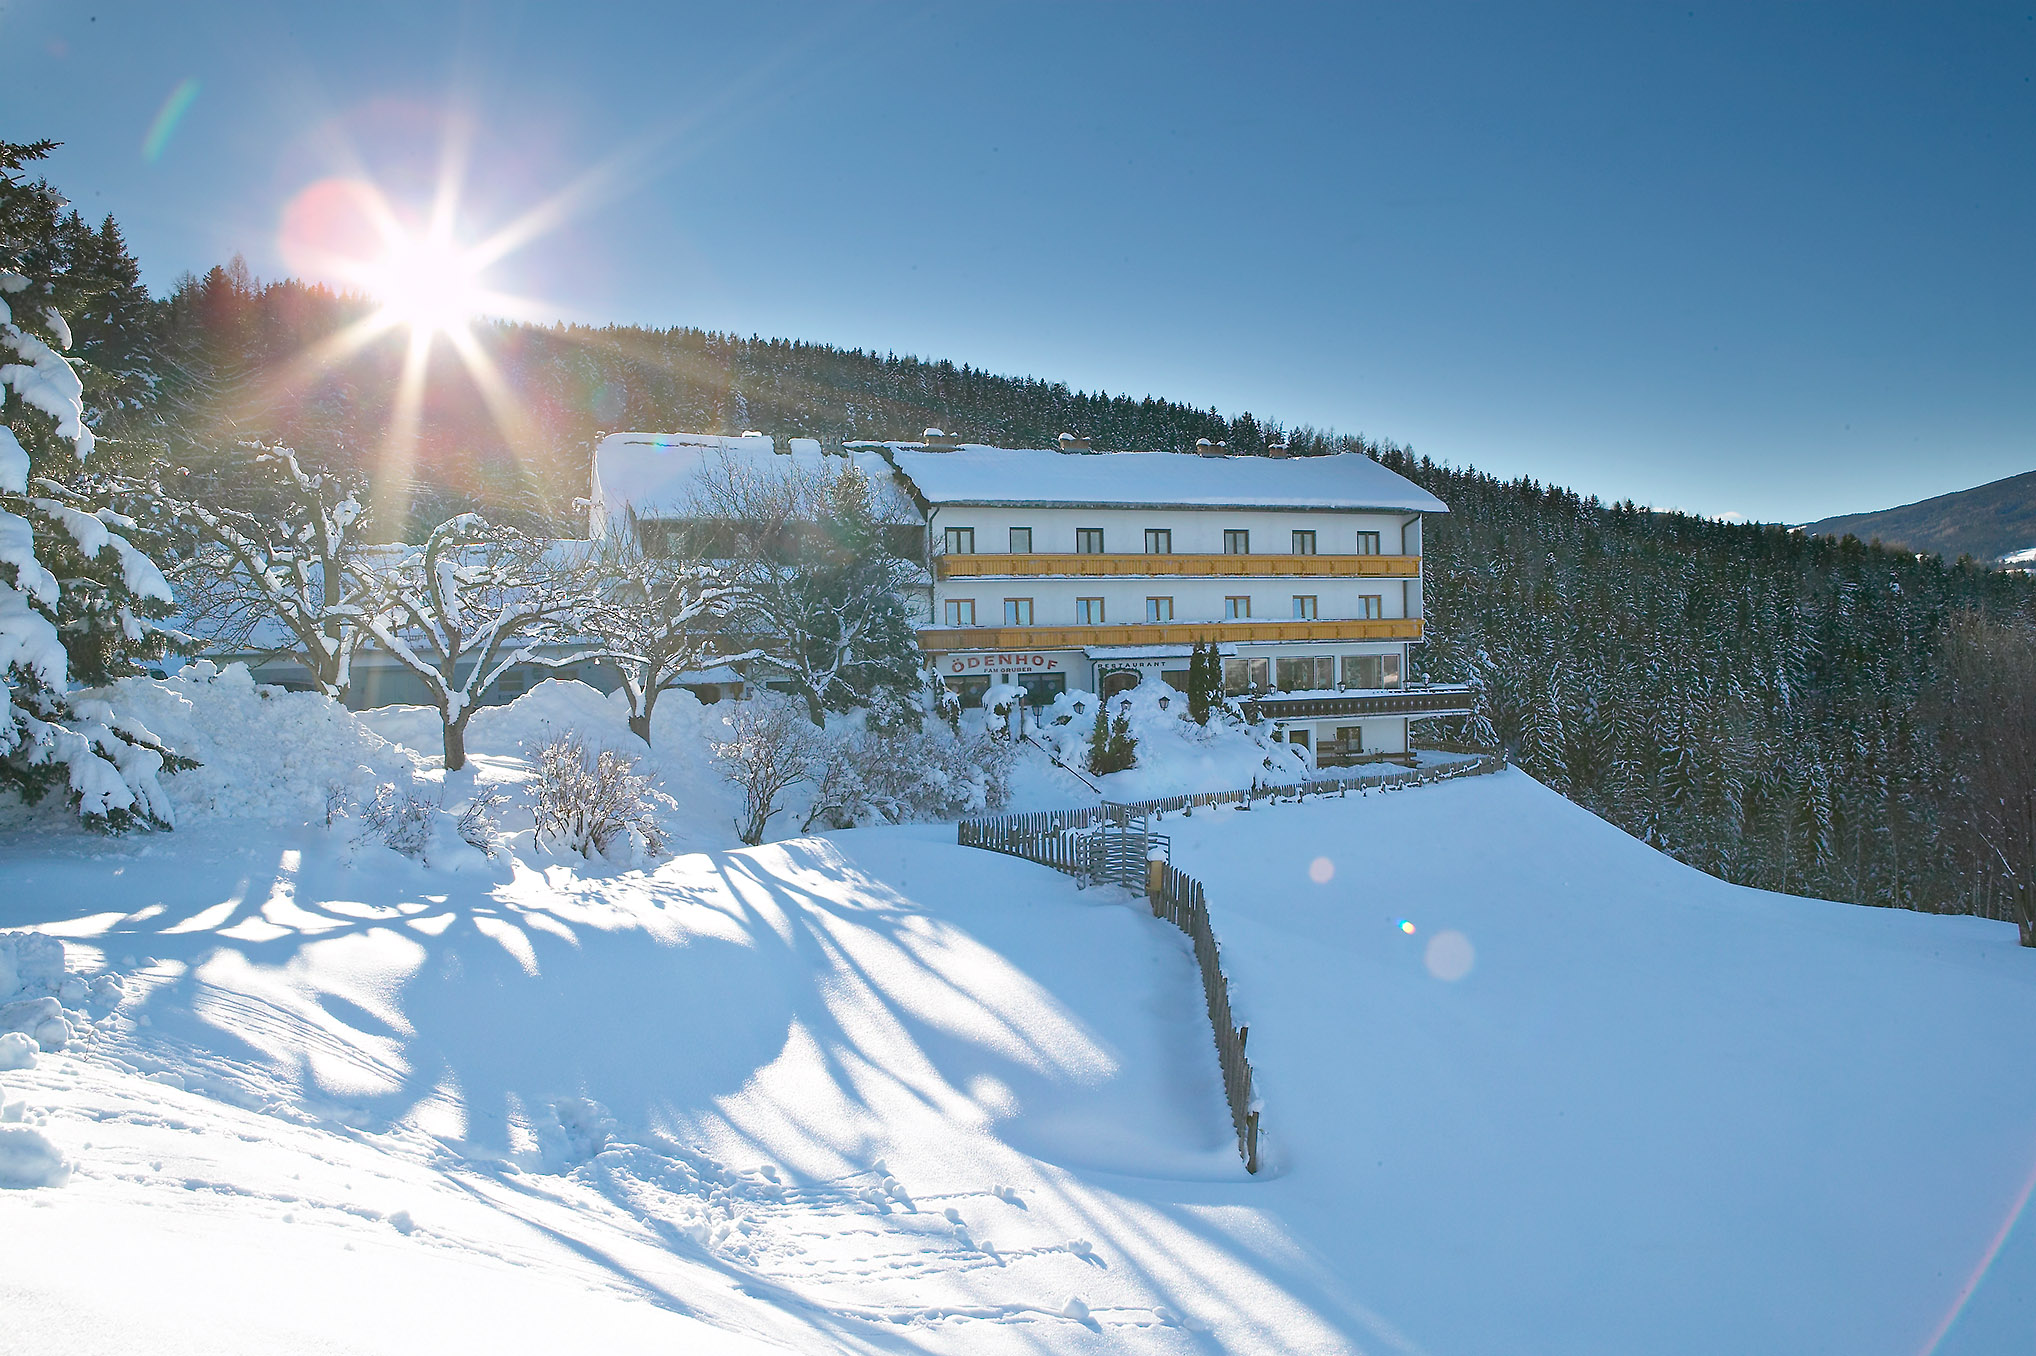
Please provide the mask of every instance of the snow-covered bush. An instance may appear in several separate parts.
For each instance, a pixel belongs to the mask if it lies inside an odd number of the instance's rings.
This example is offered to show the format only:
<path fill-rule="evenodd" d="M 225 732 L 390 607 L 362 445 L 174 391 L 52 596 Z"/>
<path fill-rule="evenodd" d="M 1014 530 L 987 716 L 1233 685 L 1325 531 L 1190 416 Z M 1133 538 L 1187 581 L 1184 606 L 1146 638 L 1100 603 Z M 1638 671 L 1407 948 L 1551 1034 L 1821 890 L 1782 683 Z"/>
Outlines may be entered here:
<path fill-rule="evenodd" d="M 1132 800 L 1190 789 L 1222 789 L 1260 783 L 1282 783 L 1310 775 L 1305 753 L 1274 738 L 1270 725 L 1250 725 L 1229 705 L 1213 705 L 1207 726 L 1194 722 L 1187 696 L 1160 681 L 1148 681 L 1128 691 L 1112 695 L 1107 701 L 1105 741 L 1121 713 L 1128 737 L 1135 744 L 1135 763 L 1129 769 L 1107 773 L 1106 791 L 1114 798 Z M 1064 763 L 1079 768 L 1085 766 L 1102 700 L 1094 693 L 1073 689 L 1063 692 L 1027 726 L 1031 737 Z"/>
<path fill-rule="evenodd" d="M 917 732 L 852 731 L 828 737 L 819 762 L 818 784 L 804 828 L 821 824 L 840 829 L 874 823 L 944 821 L 1002 808 L 1009 800 L 1013 753 L 1007 741 L 987 733 L 960 737 L 937 722 Z"/>
<path fill-rule="evenodd" d="M 742 842 L 752 845 L 761 843 L 768 821 L 782 808 L 781 799 L 787 789 L 811 777 L 821 741 L 817 730 L 788 702 L 778 697 L 760 695 L 733 704 L 718 735 L 710 735 L 710 746 L 729 778 L 741 788 L 744 798 L 744 815 L 736 824 Z"/>
<path fill-rule="evenodd" d="M 483 789 L 462 804 L 449 808 L 443 803 L 443 791 L 424 792 L 418 786 L 381 783 L 363 797 L 342 783 L 334 783 L 327 792 L 326 823 L 356 843 L 377 843 L 411 859 L 430 866 L 455 865 L 464 854 L 461 843 L 487 857 L 495 856 L 497 827 L 493 813 L 507 798 Z"/>
<path fill-rule="evenodd" d="M 647 778 L 637 772 L 634 760 L 612 749 L 590 750 L 579 734 L 567 732 L 539 748 L 533 771 L 533 813 L 538 844 L 557 850 L 568 850 L 584 856 L 599 854 L 617 862 L 634 863 L 663 851 L 667 840 L 655 814 L 659 799 Z"/>

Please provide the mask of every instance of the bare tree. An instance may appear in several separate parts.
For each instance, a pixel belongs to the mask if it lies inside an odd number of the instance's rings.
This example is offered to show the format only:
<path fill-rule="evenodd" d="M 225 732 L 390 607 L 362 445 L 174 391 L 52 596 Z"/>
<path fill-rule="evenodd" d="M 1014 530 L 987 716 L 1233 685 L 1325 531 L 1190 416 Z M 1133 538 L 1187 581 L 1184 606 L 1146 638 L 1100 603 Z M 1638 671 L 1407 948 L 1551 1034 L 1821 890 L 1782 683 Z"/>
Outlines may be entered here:
<path fill-rule="evenodd" d="M 582 641 L 604 604 L 584 562 L 549 559 L 543 545 L 509 529 L 493 526 L 476 514 L 463 514 L 435 527 L 423 546 L 392 548 L 363 573 L 374 603 L 361 622 L 374 641 L 423 681 L 443 724 L 444 767 L 455 771 L 465 766 L 464 729 L 486 694 L 511 667 L 524 662 L 558 668 L 605 655 L 601 645 Z M 545 647 L 571 647 L 562 653 L 544 654 Z"/>
<path fill-rule="evenodd" d="M 728 554 L 737 565 L 742 588 L 730 612 L 735 623 L 754 639 L 766 658 L 790 677 L 816 726 L 828 711 L 868 705 L 912 710 L 920 679 L 920 658 L 910 610 L 902 596 L 908 565 L 891 554 L 884 539 L 890 483 L 876 484 L 846 458 L 824 471 L 803 471 L 792 465 L 766 469 L 729 459 L 703 473 L 695 488 L 691 510 L 710 551 Z"/>
<path fill-rule="evenodd" d="M 592 611 L 586 621 L 587 632 L 605 645 L 608 661 L 618 669 L 629 706 L 629 729 L 649 745 L 653 711 L 658 697 L 688 671 L 755 658 L 761 651 L 753 649 L 730 653 L 724 645 L 723 624 L 743 593 L 738 571 L 689 553 L 653 553 L 645 550 L 634 533 L 618 533 L 601 541 L 591 562 L 607 605 Z"/>
<path fill-rule="evenodd" d="M 766 698 L 756 698 L 736 703 L 727 718 L 727 736 L 709 741 L 718 760 L 745 793 L 744 818 L 736 824 L 742 842 L 751 845 L 761 844 L 768 820 L 780 811 L 782 793 L 811 775 L 817 750 L 817 733 L 788 702 Z"/>
<path fill-rule="evenodd" d="M 1955 781 L 1953 791 L 1955 849 L 1975 866 L 1972 906 L 1978 912 L 2004 914 L 2018 924 L 2022 946 L 2036 947 L 2036 626 L 2023 618 L 1999 623 L 1970 612 L 1952 619 L 1944 638 L 1945 679 L 1937 704 L 1939 731 Z"/>
<path fill-rule="evenodd" d="M 351 682 L 351 662 L 364 633 L 360 623 L 366 589 L 356 564 L 366 515 L 359 494 L 365 485 L 327 472 L 306 472 L 291 448 L 246 442 L 231 468 L 260 481 L 275 495 L 275 508 L 263 514 L 172 491 L 163 481 L 126 487 L 197 541 L 197 548 L 172 570 L 188 614 L 214 638 L 245 642 L 260 631 L 262 621 L 274 619 L 290 636 L 288 650 L 302 661 L 318 691 L 344 702 Z"/>

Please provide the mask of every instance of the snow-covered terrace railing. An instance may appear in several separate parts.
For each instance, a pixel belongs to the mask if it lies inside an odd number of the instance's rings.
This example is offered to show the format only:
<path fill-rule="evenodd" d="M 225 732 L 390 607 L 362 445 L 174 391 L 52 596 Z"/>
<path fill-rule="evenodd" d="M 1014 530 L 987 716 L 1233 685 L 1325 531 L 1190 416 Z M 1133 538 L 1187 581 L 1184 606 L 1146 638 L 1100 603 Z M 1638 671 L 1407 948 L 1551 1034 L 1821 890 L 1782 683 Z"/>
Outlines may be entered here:
<path fill-rule="evenodd" d="M 1275 787 L 1183 795 L 1132 803 L 1107 803 L 1070 809 L 972 818 L 958 823 L 958 843 L 1025 858 L 1079 878 L 1092 875 L 1092 831 L 1194 807 L 1330 793 L 1347 794 L 1350 787 L 1400 789 L 1500 771 L 1507 765 L 1503 756 L 1487 754 L 1470 761 L 1352 781 L 1347 778 L 1319 779 Z M 1246 1171 L 1256 1174 L 1259 1163 L 1259 1108 L 1255 1105 L 1253 1072 L 1245 1052 L 1249 1028 L 1235 1023 L 1202 883 L 1164 862 L 1150 865 L 1145 889 L 1154 915 L 1174 924 L 1191 939 L 1201 974 L 1226 1094 Z"/>

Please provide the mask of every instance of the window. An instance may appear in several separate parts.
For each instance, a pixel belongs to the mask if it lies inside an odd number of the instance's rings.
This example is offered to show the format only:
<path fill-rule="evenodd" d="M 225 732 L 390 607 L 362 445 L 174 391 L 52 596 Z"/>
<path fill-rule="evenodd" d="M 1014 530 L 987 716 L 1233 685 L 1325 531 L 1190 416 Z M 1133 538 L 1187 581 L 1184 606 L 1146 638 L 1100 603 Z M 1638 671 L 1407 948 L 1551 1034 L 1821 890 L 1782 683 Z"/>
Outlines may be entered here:
<path fill-rule="evenodd" d="M 1009 551 L 1014 554 L 1030 554 L 1032 550 L 1032 530 L 1028 527 L 1014 527 L 1009 530 Z"/>
<path fill-rule="evenodd" d="M 945 602 L 945 620 L 947 626 L 973 626 L 975 622 L 975 602 L 971 599 L 950 599 Z"/>
<path fill-rule="evenodd" d="M 1249 554 L 1249 530 L 1225 530 L 1223 536 L 1225 554 Z"/>
<path fill-rule="evenodd" d="M 1172 597 L 1148 597 L 1145 601 L 1146 622 L 1171 622 L 1174 618 L 1174 601 Z"/>
<path fill-rule="evenodd" d="M 1032 598 L 1006 598 L 1004 602 L 1004 624 L 1014 626 L 1031 626 L 1034 618 L 1033 603 Z"/>
<path fill-rule="evenodd" d="M 1380 553 L 1381 533 L 1374 531 L 1361 531 L 1356 534 L 1356 553 L 1362 555 L 1375 555 Z"/>
<path fill-rule="evenodd" d="M 1276 686 L 1283 691 L 1327 690 L 1334 687 L 1336 663 L 1334 656 L 1305 657 L 1281 658 L 1275 662 Z"/>
<path fill-rule="evenodd" d="M 1081 528 L 1076 531 L 1076 552 L 1083 554 L 1101 554 L 1105 552 L 1104 539 L 1104 530 L 1096 528 Z"/>
<path fill-rule="evenodd" d="M 1317 595 L 1295 595 L 1292 599 L 1292 614 L 1295 619 L 1306 619 L 1311 620 L 1317 618 Z"/>
<path fill-rule="evenodd" d="M 951 555 L 965 555 L 974 554 L 974 530 L 970 528 L 958 528 L 950 527 L 945 530 L 945 552 Z"/>
<path fill-rule="evenodd" d="M 1234 696 L 1264 690 L 1269 686 L 1269 661 L 1264 658 L 1228 658 L 1223 661 L 1224 687 L 1225 695 Z"/>
<path fill-rule="evenodd" d="M 1347 688 L 1370 689 L 1395 688 L 1400 685 L 1400 655 L 1361 655 L 1344 657 L 1341 662 L 1343 686 Z"/>
<path fill-rule="evenodd" d="M 1358 617 L 1366 619 L 1377 619 L 1382 617 L 1382 597 L 1378 595 L 1362 595 L 1359 599 Z"/>
<path fill-rule="evenodd" d="M 1336 740 L 1341 752 L 1348 756 L 1363 752 L 1362 725 L 1337 726 Z"/>
<path fill-rule="evenodd" d="M 1310 731 L 1305 728 L 1296 728 L 1288 732 L 1287 738 L 1289 743 L 1307 749 L 1310 745 Z"/>
<path fill-rule="evenodd" d="M 959 696 L 961 706 L 966 709 L 973 709 L 982 706 L 985 695 L 990 685 L 990 679 L 986 676 L 964 676 L 946 679 L 947 687 Z"/>
<path fill-rule="evenodd" d="M 1226 620 L 1248 619 L 1251 615 L 1250 596 L 1230 596 L 1225 598 L 1224 609 L 1224 616 Z"/>
<path fill-rule="evenodd" d="M 1091 625 L 1103 624 L 1104 618 L 1104 600 L 1099 597 L 1094 598 L 1076 598 L 1076 620 L 1078 624 Z"/>
<path fill-rule="evenodd" d="M 1171 529 L 1146 529 L 1145 534 L 1145 553 L 1163 555 L 1172 553 L 1171 536 Z"/>
<path fill-rule="evenodd" d="M 1317 533 L 1312 530 L 1294 530 L 1292 534 L 1292 555 L 1312 555 L 1317 553 Z"/>

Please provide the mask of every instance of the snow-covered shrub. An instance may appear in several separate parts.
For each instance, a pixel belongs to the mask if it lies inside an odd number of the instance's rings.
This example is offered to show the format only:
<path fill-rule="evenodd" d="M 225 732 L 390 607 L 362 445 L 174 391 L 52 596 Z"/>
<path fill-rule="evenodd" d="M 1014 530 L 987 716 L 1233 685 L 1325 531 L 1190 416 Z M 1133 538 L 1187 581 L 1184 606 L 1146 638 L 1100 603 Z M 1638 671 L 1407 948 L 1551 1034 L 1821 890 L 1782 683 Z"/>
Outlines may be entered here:
<path fill-rule="evenodd" d="M 1026 696 L 1024 688 L 1011 684 L 995 684 L 984 692 L 982 703 L 985 714 L 985 732 L 997 737 L 1010 737 L 1016 733 L 1016 718 L 1019 706 Z"/>
<path fill-rule="evenodd" d="M 817 789 L 804 828 L 823 823 L 837 829 L 873 823 L 943 821 L 1002 808 L 1008 802 L 1013 754 L 1008 742 L 987 733 L 959 737 L 943 725 L 935 724 L 917 732 L 856 731 L 829 737 L 820 759 Z"/>
<path fill-rule="evenodd" d="M 819 746 L 819 732 L 789 703 L 773 696 L 759 696 L 733 704 L 718 736 L 710 736 L 710 745 L 727 775 L 744 791 L 744 817 L 735 825 L 743 843 L 753 845 L 761 843 L 769 819 L 779 812 L 784 791 L 811 776 Z"/>
<path fill-rule="evenodd" d="M 1105 746 L 1121 713 L 1135 747 L 1135 762 L 1128 770 L 1108 772 L 1107 791 L 1113 798 L 1131 800 L 1189 790 L 1213 790 L 1243 787 L 1255 781 L 1276 785 L 1309 776 L 1309 765 L 1304 752 L 1277 740 L 1270 724 L 1250 725 L 1228 704 L 1212 705 L 1207 726 L 1195 723 L 1186 695 L 1159 681 L 1148 681 L 1128 691 L 1112 695 L 1107 701 Z M 1073 689 L 1063 692 L 1028 725 L 1028 734 L 1064 764 L 1084 768 L 1102 701 L 1095 693 Z"/>
<path fill-rule="evenodd" d="M 430 842 L 432 826 L 439 807 L 411 790 L 385 785 L 378 787 L 375 797 L 361 808 L 360 816 L 370 834 L 390 848 L 407 857 L 421 860 Z"/>
<path fill-rule="evenodd" d="M 326 823 L 354 843 L 377 843 L 428 866 L 455 865 L 469 847 L 485 857 L 495 856 L 497 826 L 492 814 L 507 798 L 492 791 L 477 791 L 468 801 L 450 809 L 444 804 L 442 791 L 420 789 L 419 785 L 387 782 L 374 786 L 371 793 L 359 795 L 340 782 L 327 788 Z"/>
<path fill-rule="evenodd" d="M 630 864 L 665 850 L 666 837 L 654 814 L 659 799 L 632 759 L 610 748 L 594 753 L 577 733 L 567 733 L 540 747 L 536 756 L 533 779 L 533 813 L 539 845 L 589 856 L 597 854 Z"/>

